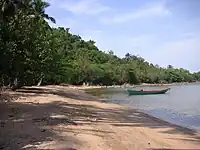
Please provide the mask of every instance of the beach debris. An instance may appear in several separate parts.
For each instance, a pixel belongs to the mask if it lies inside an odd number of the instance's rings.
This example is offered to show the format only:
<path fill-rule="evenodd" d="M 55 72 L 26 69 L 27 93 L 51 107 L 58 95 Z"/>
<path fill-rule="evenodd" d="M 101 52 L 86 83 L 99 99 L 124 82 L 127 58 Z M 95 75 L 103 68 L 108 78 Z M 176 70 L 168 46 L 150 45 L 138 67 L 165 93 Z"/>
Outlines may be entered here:
<path fill-rule="evenodd" d="M 47 129 L 42 129 L 41 132 L 45 132 L 46 130 Z"/>
<path fill-rule="evenodd" d="M 10 117 L 10 118 L 15 116 L 11 114 L 7 116 Z"/>
<path fill-rule="evenodd" d="M 54 124 L 57 123 L 55 124 L 61 123 L 65 123 L 73 125 L 79 125 L 77 123 L 69 119 L 67 116 L 63 115 L 52 115 L 50 116 L 38 118 L 33 118 L 32 120 L 35 122 L 47 122 L 49 124 Z"/>

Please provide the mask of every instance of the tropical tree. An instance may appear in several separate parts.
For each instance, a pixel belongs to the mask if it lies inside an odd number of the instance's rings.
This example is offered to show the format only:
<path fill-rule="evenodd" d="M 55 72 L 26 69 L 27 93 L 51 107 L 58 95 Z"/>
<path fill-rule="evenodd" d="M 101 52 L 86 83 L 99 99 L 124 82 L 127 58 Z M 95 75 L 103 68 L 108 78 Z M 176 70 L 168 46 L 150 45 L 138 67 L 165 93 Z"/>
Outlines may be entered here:
<path fill-rule="evenodd" d="M 56 20 L 52 17 L 45 13 L 45 9 L 50 6 L 50 4 L 44 1 L 40 0 L 33 0 L 33 3 L 32 1 L 31 5 L 34 11 L 36 16 L 39 16 L 45 19 L 49 20 L 54 23 L 56 23 Z"/>
<path fill-rule="evenodd" d="M 13 16 L 16 12 L 17 10 L 22 8 L 26 7 L 26 6 L 23 0 L 1 0 L 0 4 L 1 10 L 0 9 L 1 15 L 1 19 L 5 19 L 6 17 Z"/>
<path fill-rule="evenodd" d="M 86 41 L 82 39 L 80 35 L 75 35 L 70 32 L 69 28 L 51 28 L 47 21 L 49 20 L 55 23 L 55 19 L 51 17 L 45 12 L 46 8 L 50 6 L 49 3 L 39 0 L 1 0 L 0 3 L 0 66 L 0 86 L 8 86 L 14 89 L 19 88 L 24 85 L 57 84 L 63 83 L 80 85 L 84 83 L 104 85 L 122 84 L 127 83 L 133 84 L 148 83 L 160 83 L 183 82 L 188 82 L 200 80 L 200 72 L 192 74 L 192 73 L 184 69 L 178 69 L 169 64 L 168 68 L 162 68 L 156 65 L 150 63 L 140 56 L 127 53 L 124 58 L 120 58 L 114 55 L 114 51 L 104 52 L 99 49 L 92 40 Z"/>

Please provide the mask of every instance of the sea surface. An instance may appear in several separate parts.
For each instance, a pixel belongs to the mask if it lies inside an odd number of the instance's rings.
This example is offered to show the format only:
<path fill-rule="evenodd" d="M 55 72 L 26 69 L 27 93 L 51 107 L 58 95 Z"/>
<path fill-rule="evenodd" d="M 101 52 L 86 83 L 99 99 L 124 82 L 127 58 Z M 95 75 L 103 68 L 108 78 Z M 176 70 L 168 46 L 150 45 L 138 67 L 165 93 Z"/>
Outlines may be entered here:
<path fill-rule="evenodd" d="M 200 131 L 200 85 L 198 84 L 193 84 L 195 85 L 173 86 L 167 86 L 171 88 L 171 90 L 166 93 L 167 94 L 157 95 L 129 96 L 125 88 L 119 88 L 91 89 L 86 91 L 86 92 L 96 96 L 98 96 L 105 100 L 107 102 L 126 105 L 133 108 L 139 109 L 139 110 L 158 118 L 181 126 L 193 129 Z M 154 86 L 156 87 L 141 87 L 137 89 L 154 89 L 167 88 L 165 87 L 157 86 L 159 87 Z"/>

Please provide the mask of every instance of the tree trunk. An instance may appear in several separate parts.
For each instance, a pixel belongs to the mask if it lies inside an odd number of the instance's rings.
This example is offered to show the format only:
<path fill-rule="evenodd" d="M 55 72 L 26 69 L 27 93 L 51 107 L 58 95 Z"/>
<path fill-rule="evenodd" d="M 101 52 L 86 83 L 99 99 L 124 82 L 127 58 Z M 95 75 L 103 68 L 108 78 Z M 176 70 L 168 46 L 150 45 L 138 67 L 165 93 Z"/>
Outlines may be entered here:
<path fill-rule="evenodd" d="M 42 82 L 43 78 L 44 77 L 41 77 L 37 85 L 38 86 L 40 86 Z"/>
<path fill-rule="evenodd" d="M 19 83 L 17 76 L 14 80 L 13 84 L 12 85 L 12 90 L 14 90 L 15 92 L 15 90 L 20 88 L 21 86 L 20 81 Z"/>

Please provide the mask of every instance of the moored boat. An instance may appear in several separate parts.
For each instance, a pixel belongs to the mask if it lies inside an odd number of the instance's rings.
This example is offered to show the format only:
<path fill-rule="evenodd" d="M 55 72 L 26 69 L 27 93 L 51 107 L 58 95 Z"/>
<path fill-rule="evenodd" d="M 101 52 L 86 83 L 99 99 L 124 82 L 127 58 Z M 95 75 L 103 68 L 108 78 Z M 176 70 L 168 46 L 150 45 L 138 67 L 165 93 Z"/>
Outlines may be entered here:
<path fill-rule="evenodd" d="M 167 89 L 153 90 L 135 90 L 129 89 L 126 91 L 130 94 L 128 95 L 145 95 L 160 94 L 164 94 L 169 90 L 171 89 L 169 88 L 165 88 Z"/>

